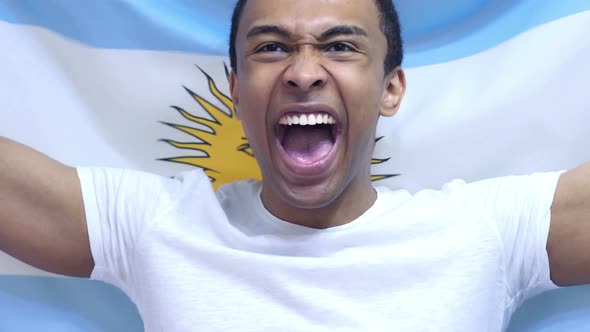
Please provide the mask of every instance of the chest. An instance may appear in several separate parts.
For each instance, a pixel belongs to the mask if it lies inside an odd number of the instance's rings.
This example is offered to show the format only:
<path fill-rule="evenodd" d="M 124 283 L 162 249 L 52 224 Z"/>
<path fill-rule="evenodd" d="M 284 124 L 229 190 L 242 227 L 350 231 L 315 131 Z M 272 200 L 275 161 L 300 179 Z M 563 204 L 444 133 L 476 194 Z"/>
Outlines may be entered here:
<path fill-rule="evenodd" d="M 141 274 L 136 276 L 139 309 L 143 317 L 147 331 L 264 331 L 268 330 L 295 331 L 323 331 L 336 329 L 348 331 L 500 331 L 504 322 L 505 294 L 503 288 L 500 254 L 484 240 L 475 247 L 471 240 L 449 242 L 445 245 L 434 239 L 424 238 L 395 245 L 383 245 L 379 242 L 362 246 L 352 243 L 341 250 L 322 256 L 279 255 L 240 250 L 223 245 L 190 241 L 157 242 L 143 253 Z"/>

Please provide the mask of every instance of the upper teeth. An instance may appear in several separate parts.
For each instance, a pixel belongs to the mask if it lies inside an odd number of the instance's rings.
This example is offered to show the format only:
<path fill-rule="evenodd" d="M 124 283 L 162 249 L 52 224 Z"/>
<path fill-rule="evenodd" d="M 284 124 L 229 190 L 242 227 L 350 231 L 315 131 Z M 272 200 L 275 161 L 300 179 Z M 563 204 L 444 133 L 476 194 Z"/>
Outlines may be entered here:
<path fill-rule="evenodd" d="M 305 125 L 328 124 L 332 124 L 336 123 L 335 119 L 330 115 L 326 113 L 312 113 L 308 114 L 286 114 L 281 117 L 278 124 L 285 125 Z"/>

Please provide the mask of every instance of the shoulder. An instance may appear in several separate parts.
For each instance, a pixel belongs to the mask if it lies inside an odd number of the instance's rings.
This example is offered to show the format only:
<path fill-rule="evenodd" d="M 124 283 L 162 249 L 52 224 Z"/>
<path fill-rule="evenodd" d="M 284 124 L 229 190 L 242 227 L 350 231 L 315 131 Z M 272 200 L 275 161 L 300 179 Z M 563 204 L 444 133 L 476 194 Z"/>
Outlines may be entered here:
<path fill-rule="evenodd" d="M 423 190 L 416 193 L 415 197 L 432 198 L 449 198 L 483 202 L 494 200 L 505 200 L 522 199 L 528 196 L 534 196 L 541 193 L 549 192 L 552 194 L 555 189 L 556 184 L 562 171 L 553 172 L 535 173 L 525 175 L 514 175 L 469 181 L 458 179 L 453 180 L 443 185 L 441 189 L 437 190 Z"/>
<path fill-rule="evenodd" d="M 170 177 L 137 170 L 118 168 L 96 167 L 78 167 L 76 168 L 81 184 L 82 190 L 86 196 L 93 196 L 119 199 L 129 196 L 138 201 L 149 197 L 156 198 L 161 201 L 174 201 L 192 191 L 199 192 L 208 187 L 211 187 L 209 180 L 202 170 L 198 169 L 179 173 L 177 175 Z"/>
<path fill-rule="evenodd" d="M 511 214 L 516 215 L 520 210 L 540 209 L 549 204 L 554 192 L 556 183 L 560 173 L 538 173 L 522 176 L 509 176 L 492 178 L 470 182 L 460 179 L 456 179 L 448 182 L 438 189 L 423 189 L 411 194 L 405 190 L 393 190 L 381 187 L 379 192 L 385 199 L 389 208 L 398 207 L 402 210 L 417 215 L 428 216 L 434 219 L 439 219 L 453 215 L 464 215 L 473 218 L 477 216 L 485 218 L 491 217 L 495 219 L 502 214 Z"/>

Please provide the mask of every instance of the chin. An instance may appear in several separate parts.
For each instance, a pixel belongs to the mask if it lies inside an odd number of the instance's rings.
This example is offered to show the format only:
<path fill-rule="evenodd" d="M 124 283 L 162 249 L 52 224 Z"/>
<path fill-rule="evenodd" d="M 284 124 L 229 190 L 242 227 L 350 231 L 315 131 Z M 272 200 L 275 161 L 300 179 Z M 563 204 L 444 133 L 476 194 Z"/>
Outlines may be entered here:
<path fill-rule="evenodd" d="M 281 191 L 280 195 L 283 201 L 293 207 L 300 209 L 319 209 L 328 206 L 337 200 L 337 199 L 342 192 L 333 186 L 323 183 L 319 184 L 302 186 L 288 186 L 284 184 L 284 186 Z"/>

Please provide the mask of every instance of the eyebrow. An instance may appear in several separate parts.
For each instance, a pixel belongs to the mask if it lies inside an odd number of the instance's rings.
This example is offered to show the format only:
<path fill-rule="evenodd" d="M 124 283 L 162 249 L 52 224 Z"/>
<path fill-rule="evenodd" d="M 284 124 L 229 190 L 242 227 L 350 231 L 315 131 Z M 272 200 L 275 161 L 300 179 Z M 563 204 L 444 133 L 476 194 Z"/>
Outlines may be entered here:
<path fill-rule="evenodd" d="M 359 36 L 368 37 L 367 31 L 357 26 L 347 25 L 340 25 L 331 28 L 322 33 L 318 38 L 318 41 L 322 42 L 339 35 L 355 36 Z"/>
<path fill-rule="evenodd" d="M 357 26 L 351 25 L 338 25 L 340 26 L 335 26 L 325 31 L 318 37 L 318 41 L 323 42 L 327 40 L 336 36 L 342 35 L 353 36 L 361 36 L 368 37 L 367 31 Z M 285 28 L 281 26 L 273 25 L 260 25 L 254 27 L 248 31 L 247 35 L 247 39 L 254 37 L 258 35 L 267 34 L 273 34 L 281 36 L 287 38 L 291 38 L 292 34 Z"/>
<path fill-rule="evenodd" d="M 247 35 L 247 39 L 254 37 L 258 35 L 267 34 L 272 34 L 279 35 L 287 38 L 291 38 L 291 34 L 286 28 L 274 25 L 260 25 L 254 27 L 248 31 Z"/>

